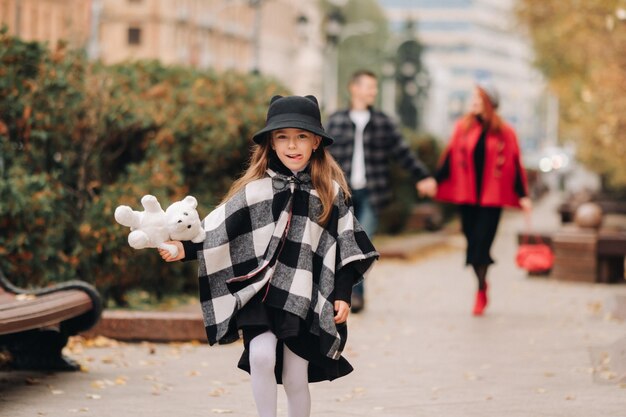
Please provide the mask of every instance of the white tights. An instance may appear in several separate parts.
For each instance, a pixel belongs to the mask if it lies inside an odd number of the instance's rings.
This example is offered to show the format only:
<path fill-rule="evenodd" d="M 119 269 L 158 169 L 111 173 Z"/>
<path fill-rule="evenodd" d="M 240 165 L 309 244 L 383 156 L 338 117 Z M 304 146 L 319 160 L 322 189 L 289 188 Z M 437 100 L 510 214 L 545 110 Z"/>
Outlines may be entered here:
<path fill-rule="evenodd" d="M 276 354 L 277 338 L 270 330 L 253 338 L 250 343 L 249 350 L 252 390 L 260 417 L 277 417 L 277 385 L 274 372 L 276 361 Z M 301 358 L 284 345 L 283 356 L 283 365 L 282 380 L 287 397 L 288 407 L 288 417 L 310 417 L 311 402 L 308 384 L 308 361 Z"/>

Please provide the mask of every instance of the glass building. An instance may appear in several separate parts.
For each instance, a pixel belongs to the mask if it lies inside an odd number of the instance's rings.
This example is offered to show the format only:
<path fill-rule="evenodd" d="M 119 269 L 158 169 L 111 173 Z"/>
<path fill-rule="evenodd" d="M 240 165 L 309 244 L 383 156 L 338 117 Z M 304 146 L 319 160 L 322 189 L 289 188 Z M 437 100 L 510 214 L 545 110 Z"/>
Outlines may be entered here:
<path fill-rule="evenodd" d="M 429 76 L 429 92 L 421 119 L 425 130 L 447 140 L 456 119 L 467 110 L 468 103 L 474 83 L 483 80 L 491 81 L 499 90 L 501 97 L 500 113 L 517 130 L 522 147 L 529 149 L 537 149 L 545 131 L 542 103 L 544 84 L 542 78 L 532 65 L 532 53 L 529 40 L 522 35 L 521 29 L 515 21 L 514 10 L 515 0 L 378 0 L 389 20 L 393 32 L 401 38 L 409 20 L 415 23 L 417 39 L 424 47 L 422 59 Z M 393 56 L 396 45 L 390 45 L 389 53 Z"/>

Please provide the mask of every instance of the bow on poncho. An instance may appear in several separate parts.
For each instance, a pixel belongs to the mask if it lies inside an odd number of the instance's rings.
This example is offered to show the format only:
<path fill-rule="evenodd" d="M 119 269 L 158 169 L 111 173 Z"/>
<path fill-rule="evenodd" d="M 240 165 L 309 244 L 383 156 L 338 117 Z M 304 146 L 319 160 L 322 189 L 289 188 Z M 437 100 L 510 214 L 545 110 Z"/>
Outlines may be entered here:
<path fill-rule="evenodd" d="M 267 169 L 267 177 L 251 182 L 232 198 L 211 212 L 203 221 L 206 237 L 202 251 L 198 252 L 200 295 L 206 331 L 210 344 L 232 342 L 238 338 L 234 317 L 237 311 L 262 289 L 267 305 L 293 313 L 305 321 L 310 332 L 319 337 L 321 352 L 329 358 L 339 359 L 341 339 L 334 323 L 333 293 L 336 273 L 350 264 L 358 281 L 368 273 L 378 255 L 366 234 L 356 220 L 339 186 L 335 183 L 335 198 L 331 217 L 326 226 L 320 225 L 317 219 L 322 211 L 322 205 L 317 193 L 312 187 L 310 175 L 303 171 L 294 176 L 287 176 Z"/>

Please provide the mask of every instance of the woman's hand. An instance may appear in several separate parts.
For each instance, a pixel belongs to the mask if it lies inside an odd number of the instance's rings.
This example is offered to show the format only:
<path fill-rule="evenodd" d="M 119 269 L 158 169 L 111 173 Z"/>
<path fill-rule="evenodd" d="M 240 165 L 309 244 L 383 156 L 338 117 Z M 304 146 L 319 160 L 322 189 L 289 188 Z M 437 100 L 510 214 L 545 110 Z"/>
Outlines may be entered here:
<path fill-rule="evenodd" d="M 528 197 L 522 197 L 524 198 L 520 198 L 519 202 L 524 214 L 524 219 L 526 226 L 528 230 L 532 230 L 532 221 L 531 217 L 532 211 L 532 200 Z"/>
<path fill-rule="evenodd" d="M 180 241 L 168 241 L 164 243 L 166 243 L 177 247 L 178 251 L 178 255 L 174 257 L 170 254 L 170 252 L 165 249 L 158 248 L 159 253 L 163 260 L 167 262 L 172 262 L 180 260 L 185 257 L 184 247 Z"/>
<path fill-rule="evenodd" d="M 524 197 L 520 198 L 519 203 L 523 211 L 528 214 L 532 211 L 533 203 L 532 205 L 532 200 L 528 197 Z"/>
<path fill-rule="evenodd" d="M 347 319 L 350 312 L 350 307 L 347 302 L 340 300 L 334 301 L 334 309 L 336 313 L 334 317 L 335 324 L 340 324 L 346 322 Z"/>
<path fill-rule="evenodd" d="M 428 177 L 416 183 L 416 188 L 418 193 L 420 197 L 427 197 L 434 198 L 437 193 L 437 184 L 436 180 L 432 177 Z"/>

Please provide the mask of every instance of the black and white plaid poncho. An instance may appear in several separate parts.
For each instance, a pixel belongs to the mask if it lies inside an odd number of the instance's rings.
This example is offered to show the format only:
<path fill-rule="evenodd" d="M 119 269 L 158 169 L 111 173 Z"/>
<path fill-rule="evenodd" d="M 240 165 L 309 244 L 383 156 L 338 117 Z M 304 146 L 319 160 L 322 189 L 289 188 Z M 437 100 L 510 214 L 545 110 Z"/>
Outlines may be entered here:
<path fill-rule="evenodd" d="M 206 236 L 202 251 L 198 251 L 200 295 L 205 326 L 209 343 L 228 343 L 238 339 L 234 316 L 257 292 L 264 290 L 265 304 L 293 313 L 304 320 L 310 332 L 319 337 L 321 353 L 332 359 L 339 359 L 341 339 L 334 322 L 333 292 L 336 272 L 350 264 L 357 272 L 358 281 L 368 273 L 378 255 L 366 234 L 356 220 L 339 186 L 335 184 L 335 198 L 331 219 L 324 228 L 316 220 L 322 210 L 321 201 L 312 186 L 310 175 L 303 171 L 294 176 L 287 176 L 268 169 L 266 177 L 250 183 L 232 198 L 212 211 L 203 221 Z"/>

